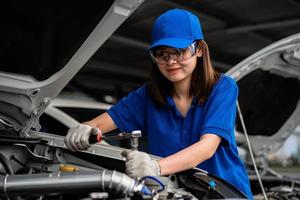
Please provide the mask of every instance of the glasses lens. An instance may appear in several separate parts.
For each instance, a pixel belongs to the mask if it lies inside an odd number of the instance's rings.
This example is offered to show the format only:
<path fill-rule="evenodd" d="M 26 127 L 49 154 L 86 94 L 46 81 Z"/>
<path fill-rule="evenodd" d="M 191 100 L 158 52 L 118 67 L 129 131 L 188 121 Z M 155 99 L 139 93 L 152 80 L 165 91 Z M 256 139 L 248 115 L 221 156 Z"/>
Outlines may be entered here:
<path fill-rule="evenodd" d="M 175 59 L 177 61 L 179 59 L 181 59 L 182 55 L 179 49 L 173 48 L 160 48 L 158 49 L 157 49 L 150 51 L 151 59 L 152 57 L 153 61 L 159 64 L 166 64 L 169 60 L 170 59 Z"/>
<path fill-rule="evenodd" d="M 181 62 L 182 62 L 187 60 L 191 58 L 191 57 L 195 55 L 196 51 L 196 43 L 192 43 L 191 45 L 186 48 L 182 49 L 179 49 L 180 53 L 181 51 L 182 56 L 178 58 L 178 60 L 176 61 Z"/>
<path fill-rule="evenodd" d="M 165 47 L 155 49 L 150 51 L 150 55 L 153 61 L 157 63 L 158 64 L 165 64 L 170 60 L 168 59 L 173 59 L 177 61 L 177 62 L 181 62 L 185 61 L 189 59 L 194 55 L 195 55 L 196 47 L 196 43 L 192 43 L 189 47 L 181 49 L 177 48 L 163 48 Z"/>

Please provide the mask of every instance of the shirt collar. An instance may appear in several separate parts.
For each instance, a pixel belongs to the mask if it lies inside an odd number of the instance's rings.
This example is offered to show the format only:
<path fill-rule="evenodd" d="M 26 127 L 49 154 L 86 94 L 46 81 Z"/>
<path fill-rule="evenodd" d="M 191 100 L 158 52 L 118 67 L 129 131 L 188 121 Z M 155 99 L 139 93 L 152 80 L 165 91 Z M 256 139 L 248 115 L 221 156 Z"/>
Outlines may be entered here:
<path fill-rule="evenodd" d="M 173 96 L 168 95 L 166 98 L 166 103 L 165 108 L 169 108 L 174 107 L 176 106 L 174 101 L 172 97 Z"/>
<path fill-rule="evenodd" d="M 174 101 L 172 96 L 168 95 L 166 99 L 166 103 L 165 108 L 177 107 L 176 106 L 176 105 Z M 194 97 L 193 97 L 191 105 L 191 107 L 194 107 L 197 103 L 197 99 Z"/>

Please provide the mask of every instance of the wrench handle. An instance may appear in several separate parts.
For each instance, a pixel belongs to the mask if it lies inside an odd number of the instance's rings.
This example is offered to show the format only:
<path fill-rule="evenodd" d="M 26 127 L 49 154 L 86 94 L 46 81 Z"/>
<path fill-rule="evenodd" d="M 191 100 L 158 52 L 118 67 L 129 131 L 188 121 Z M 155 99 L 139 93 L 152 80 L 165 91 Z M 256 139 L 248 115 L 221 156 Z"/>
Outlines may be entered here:
<path fill-rule="evenodd" d="M 100 142 L 98 139 L 100 134 L 96 134 L 98 135 L 90 135 L 89 139 L 89 143 L 91 144 L 95 144 L 96 143 L 101 142 L 101 140 L 100 138 Z M 99 137 L 101 138 L 101 136 Z"/>
<path fill-rule="evenodd" d="M 100 142 L 101 142 L 102 138 L 102 133 L 100 129 L 94 127 L 93 129 L 92 127 L 91 133 L 89 137 L 89 142 L 90 144 L 94 144 Z M 95 134 L 96 133 L 98 134 Z"/>

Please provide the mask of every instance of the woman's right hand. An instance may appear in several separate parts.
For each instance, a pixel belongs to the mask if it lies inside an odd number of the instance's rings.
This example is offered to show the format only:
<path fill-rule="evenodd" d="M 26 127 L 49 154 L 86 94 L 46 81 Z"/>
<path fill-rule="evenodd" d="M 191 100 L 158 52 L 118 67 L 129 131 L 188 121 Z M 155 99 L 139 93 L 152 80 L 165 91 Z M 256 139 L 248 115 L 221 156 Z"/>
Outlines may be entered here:
<path fill-rule="evenodd" d="M 70 150 L 75 151 L 84 150 L 90 147 L 92 145 L 89 143 L 89 139 L 90 135 L 97 135 L 99 131 L 99 129 L 98 128 L 94 128 L 86 124 L 80 124 L 75 127 L 70 128 L 64 140 L 64 141 L 66 145 Z"/>

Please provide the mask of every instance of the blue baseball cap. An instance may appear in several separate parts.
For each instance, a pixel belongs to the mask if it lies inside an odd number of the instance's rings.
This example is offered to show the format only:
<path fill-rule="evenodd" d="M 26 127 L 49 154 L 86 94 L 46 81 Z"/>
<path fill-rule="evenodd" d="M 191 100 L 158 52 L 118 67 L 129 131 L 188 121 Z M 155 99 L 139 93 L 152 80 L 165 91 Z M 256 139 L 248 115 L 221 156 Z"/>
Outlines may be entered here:
<path fill-rule="evenodd" d="M 186 10 L 180 9 L 171 9 L 158 17 L 155 22 L 152 29 L 152 38 L 151 45 L 148 50 L 149 50 L 158 46 L 168 46 L 178 48 L 185 48 L 189 46 L 193 41 L 203 39 L 203 36 L 201 28 L 200 22 L 197 16 Z"/>

